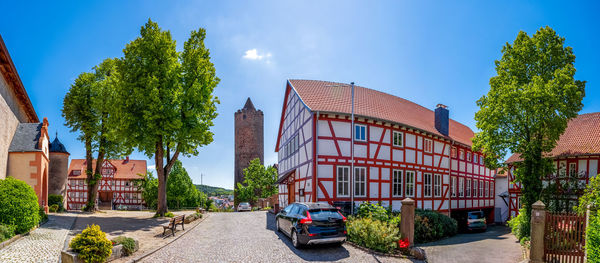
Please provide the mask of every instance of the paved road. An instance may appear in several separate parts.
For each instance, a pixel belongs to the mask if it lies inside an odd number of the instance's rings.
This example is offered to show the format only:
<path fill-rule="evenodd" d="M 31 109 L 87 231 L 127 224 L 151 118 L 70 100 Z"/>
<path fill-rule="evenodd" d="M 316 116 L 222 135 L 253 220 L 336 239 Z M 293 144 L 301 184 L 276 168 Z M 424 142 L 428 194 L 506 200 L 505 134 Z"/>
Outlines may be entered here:
<path fill-rule="evenodd" d="M 62 213 L 58 214 L 49 215 L 49 221 L 37 229 L 33 231 L 28 235 L 23 237 L 6 247 L 0 250 L 0 262 L 48 262 L 58 262 L 66 237 L 77 215 L 72 213 Z"/>
<path fill-rule="evenodd" d="M 275 231 L 275 223 L 273 214 L 263 212 L 246 212 L 242 213 L 213 213 L 203 222 L 188 233 L 172 243 L 146 258 L 142 262 L 292 262 L 327 261 L 352 262 L 410 262 L 409 260 L 375 256 L 346 244 L 341 247 L 311 247 L 298 250 L 293 247 L 289 238 L 283 234 Z"/>
<path fill-rule="evenodd" d="M 515 236 L 511 234 L 508 227 L 498 226 L 488 228 L 487 232 L 479 233 L 471 233 L 459 234 L 450 238 L 425 244 L 420 246 L 426 251 L 428 263 L 467 263 L 471 262 L 502 263 L 518 262 L 522 261 L 522 250 Z"/>

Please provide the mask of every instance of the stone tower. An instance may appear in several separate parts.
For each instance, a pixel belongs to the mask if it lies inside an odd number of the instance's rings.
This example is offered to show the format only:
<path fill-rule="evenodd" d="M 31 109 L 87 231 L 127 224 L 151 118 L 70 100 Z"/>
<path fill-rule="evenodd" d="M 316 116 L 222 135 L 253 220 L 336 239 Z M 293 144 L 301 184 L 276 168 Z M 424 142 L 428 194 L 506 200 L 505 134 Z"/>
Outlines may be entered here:
<path fill-rule="evenodd" d="M 264 119 L 263 112 L 260 110 L 256 110 L 250 98 L 248 98 L 243 108 L 239 110 L 235 114 L 235 153 L 234 190 L 238 183 L 242 183 L 244 180 L 243 170 L 248 167 L 250 161 L 258 157 L 263 165 L 264 161 L 264 133 L 263 135 Z"/>
<path fill-rule="evenodd" d="M 56 134 L 56 137 L 50 145 L 49 150 L 49 170 L 48 179 L 49 177 L 48 192 L 49 194 L 62 195 L 65 203 L 67 199 L 67 183 L 69 160 L 70 155 L 63 144 L 61 143 Z"/>

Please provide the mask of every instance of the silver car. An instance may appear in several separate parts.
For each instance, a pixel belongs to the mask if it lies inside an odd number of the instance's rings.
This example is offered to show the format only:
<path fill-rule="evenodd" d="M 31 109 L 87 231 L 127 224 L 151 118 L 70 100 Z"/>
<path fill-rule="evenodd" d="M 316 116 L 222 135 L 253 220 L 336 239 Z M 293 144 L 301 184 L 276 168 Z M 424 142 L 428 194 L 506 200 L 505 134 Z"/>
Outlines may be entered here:
<path fill-rule="evenodd" d="M 247 202 L 243 202 L 238 205 L 237 210 L 238 212 L 245 211 L 251 211 L 252 209 L 251 205 Z"/>

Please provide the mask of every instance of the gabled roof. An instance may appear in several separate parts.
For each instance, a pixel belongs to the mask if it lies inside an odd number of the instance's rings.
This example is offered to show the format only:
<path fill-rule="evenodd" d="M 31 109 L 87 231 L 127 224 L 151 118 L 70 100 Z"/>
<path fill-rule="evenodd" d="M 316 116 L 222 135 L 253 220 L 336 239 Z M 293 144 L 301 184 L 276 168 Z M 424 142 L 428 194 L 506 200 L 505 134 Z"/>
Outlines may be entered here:
<path fill-rule="evenodd" d="M 570 120 L 564 133 L 560 137 L 555 148 L 547 155 L 550 157 L 560 157 L 584 155 L 600 154 L 600 112 L 592 113 L 582 114 Z M 522 160 L 518 154 L 514 154 L 507 159 L 506 163 L 512 163 L 520 161 Z"/>
<path fill-rule="evenodd" d="M 11 143 L 9 147 L 9 152 L 37 152 L 42 151 L 39 141 L 40 141 L 41 134 L 43 123 L 19 123 L 19 124 L 15 132 Z"/>
<path fill-rule="evenodd" d="M 442 135 L 435 127 L 435 115 L 434 111 L 402 98 L 375 90 L 359 86 L 355 86 L 355 116 L 360 116 L 368 118 L 391 122 L 414 128 L 431 134 L 450 139 L 470 147 L 472 144 L 471 140 L 475 133 L 468 127 L 454 120 L 450 119 L 449 124 L 449 136 Z M 297 93 L 305 105 L 313 112 L 351 114 L 351 86 L 348 84 L 325 81 L 311 80 L 288 80 L 292 87 Z"/>
<path fill-rule="evenodd" d="M 0 36 L 0 72 L 4 77 L 9 86 L 17 96 L 20 105 L 24 107 L 26 113 L 29 121 L 19 120 L 22 122 L 30 122 L 35 123 L 39 122 L 38 117 L 19 76 L 17 72 L 16 68 L 9 54 L 7 47 L 6 47 L 1 35 Z"/>
<path fill-rule="evenodd" d="M 145 175 L 147 171 L 146 160 L 123 160 L 111 159 L 107 160 L 116 170 L 114 176 L 115 179 L 141 179 L 143 178 L 137 174 Z M 72 159 L 69 166 L 68 177 L 70 179 L 85 179 L 86 175 L 85 171 L 86 167 L 86 159 Z M 80 175 L 73 175 L 73 171 L 80 171 Z M 95 169 L 96 161 L 94 158 L 92 165 Z"/>

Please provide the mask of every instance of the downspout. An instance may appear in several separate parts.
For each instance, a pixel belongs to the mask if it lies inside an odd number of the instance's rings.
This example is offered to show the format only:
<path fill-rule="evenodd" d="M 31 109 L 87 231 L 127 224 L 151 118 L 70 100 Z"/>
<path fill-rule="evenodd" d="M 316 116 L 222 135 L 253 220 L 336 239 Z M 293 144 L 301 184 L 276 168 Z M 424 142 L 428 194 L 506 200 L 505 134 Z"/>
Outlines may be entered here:
<path fill-rule="evenodd" d="M 315 121 L 315 130 L 314 139 L 313 137 L 315 147 L 314 152 L 314 156 L 315 160 L 314 165 L 314 179 L 315 177 L 313 188 L 313 198 L 314 202 L 317 202 L 318 198 L 318 139 L 318 122 L 320 113 L 321 112 L 317 111 Z"/>
<path fill-rule="evenodd" d="M 448 196 L 449 203 L 448 204 L 448 212 L 450 217 L 451 217 L 452 203 L 451 204 L 452 198 L 452 193 L 453 185 L 451 172 L 452 170 L 452 149 L 454 146 L 454 140 L 452 140 L 449 157 L 449 170 L 448 172 L 450 184 L 450 193 Z M 458 189 L 454 189 L 455 192 Z"/>
<path fill-rule="evenodd" d="M 353 183 L 354 183 L 354 129 L 355 131 L 354 122 L 354 82 L 351 82 L 351 174 L 350 182 L 351 204 L 351 213 L 353 216 L 354 212 L 354 187 L 355 187 Z"/>

